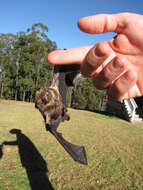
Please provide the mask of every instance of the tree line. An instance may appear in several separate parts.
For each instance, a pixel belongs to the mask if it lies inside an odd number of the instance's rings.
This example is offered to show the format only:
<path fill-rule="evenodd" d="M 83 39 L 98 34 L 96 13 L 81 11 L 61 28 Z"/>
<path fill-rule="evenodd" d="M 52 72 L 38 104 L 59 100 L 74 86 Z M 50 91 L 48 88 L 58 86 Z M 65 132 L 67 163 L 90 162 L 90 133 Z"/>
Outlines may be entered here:
<path fill-rule="evenodd" d="M 15 34 L 10 33 L 6 34 L 0 34 L 0 99 L 8 99 L 24 101 L 33 102 L 35 97 L 35 93 L 38 89 L 42 87 L 49 86 L 51 82 L 52 77 L 53 67 L 46 62 L 45 55 L 51 51 L 57 48 L 56 42 L 53 41 L 48 38 L 48 27 L 42 23 L 34 24 L 24 32 L 19 32 Z M 103 100 L 105 93 L 94 89 L 92 82 L 88 79 L 81 81 L 81 80 L 76 82 L 76 85 L 68 90 L 68 106 L 75 108 L 82 109 L 93 110 L 98 109 L 102 109 L 103 105 Z"/>

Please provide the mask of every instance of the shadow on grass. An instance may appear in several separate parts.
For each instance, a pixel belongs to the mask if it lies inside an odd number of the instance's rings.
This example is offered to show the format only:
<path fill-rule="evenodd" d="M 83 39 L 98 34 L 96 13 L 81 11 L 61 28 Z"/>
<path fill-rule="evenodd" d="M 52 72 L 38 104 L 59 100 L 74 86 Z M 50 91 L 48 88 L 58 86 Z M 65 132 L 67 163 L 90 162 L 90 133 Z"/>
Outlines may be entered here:
<path fill-rule="evenodd" d="M 3 144 L 0 144 L 0 160 L 2 158 L 3 154 Z"/>
<path fill-rule="evenodd" d="M 16 134 L 17 139 L 15 140 L 17 141 L 6 141 L 2 144 L 6 145 L 10 145 L 12 146 L 17 145 L 18 147 L 20 157 L 22 166 L 26 169 L 27 175 L 29 180 L 29 184 L 30 184 L 32 190 L 54 190 L 51 183 L 50 182 L 47 175 L 46 174 L 48 171 L 47 165 L 45 161 L 42 156 L 36 148 L 35 146 L 29 138 L 20 131 L 22 130 L 17 129 L 14 129 L 10 130 L 11 135 L 12 134 Z"/>

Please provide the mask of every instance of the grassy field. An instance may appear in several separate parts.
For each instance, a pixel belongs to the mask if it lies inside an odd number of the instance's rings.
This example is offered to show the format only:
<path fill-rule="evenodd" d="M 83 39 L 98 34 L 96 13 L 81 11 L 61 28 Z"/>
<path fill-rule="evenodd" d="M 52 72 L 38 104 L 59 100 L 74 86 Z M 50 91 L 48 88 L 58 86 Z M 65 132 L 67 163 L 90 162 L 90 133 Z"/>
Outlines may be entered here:
<path fill-rule="evenodd" d="M 71 117 L 71 121 L 69 122 L 62 123 L 59 130 L 67 140 L 75 144 L 84 145 L 87 151 L 88 165 L 84 166 L 73 161 L 70 157 L 51 135 L 44 130 L 44 123 L 40 114 L 34 107 L 34 104 L 23 103 L 19 102 L 12 102 L 2 101 L 0 104 L 0 190 L 35 190 L 39 188 L 41 190 L 51 189 L 60 190 L 94 190 L 98 189 L 109 190 L 132 190 L 143 189 L 143 123 L 136 123 L 132 124 L 116 118 L 90 112 L 69 109 Z"/>

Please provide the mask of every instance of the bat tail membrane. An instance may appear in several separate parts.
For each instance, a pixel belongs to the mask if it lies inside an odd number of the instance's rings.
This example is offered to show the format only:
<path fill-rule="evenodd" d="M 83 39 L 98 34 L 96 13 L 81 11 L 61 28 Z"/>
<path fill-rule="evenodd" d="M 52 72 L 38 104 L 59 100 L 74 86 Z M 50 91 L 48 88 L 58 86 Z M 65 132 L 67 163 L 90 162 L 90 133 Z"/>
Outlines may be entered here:
<path fill-rule="evenodd" d="M 82 146 L 75 145 L 71 143 L 70 143 L 63 138 L 62 134 L 56 131 L 50 130 L 50 131 L 55 137 L 58 141 L 64 148 L 74 160 L 82 164 L 87 165 L 87 160 L 85 148 Z"/>

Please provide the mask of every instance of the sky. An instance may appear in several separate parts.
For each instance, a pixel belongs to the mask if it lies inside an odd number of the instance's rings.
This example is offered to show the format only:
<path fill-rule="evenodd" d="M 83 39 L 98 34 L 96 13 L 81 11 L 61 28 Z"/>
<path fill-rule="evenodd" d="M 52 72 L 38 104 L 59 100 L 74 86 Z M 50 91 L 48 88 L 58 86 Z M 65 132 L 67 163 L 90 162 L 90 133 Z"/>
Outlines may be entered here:
<path fill-rule="evenodd" d="M 78 29 L 77 24 L 78 20 L 83 17 L 103 13 L 110 13 L 108 14 L 123 12 L 132 12 L 137 13 L 143 15 L 143 0 L 22 0 L 0 0 L 0 33 L 16 33 L 20 31 L 26 31 L 27 28 L 38 22 L 42 22 L 43 24 L 47 25 L 49 29 L 48 33 L 48 37 L 53 41 L 57 42 L 58 49 L 66 48 L 70 48 L 77 47 L 85 45 L 93 45 L 100 41 L 104 41 L 113 37 L 115 34 L 113 33 L 93 35 L 83 33 Z"/>

